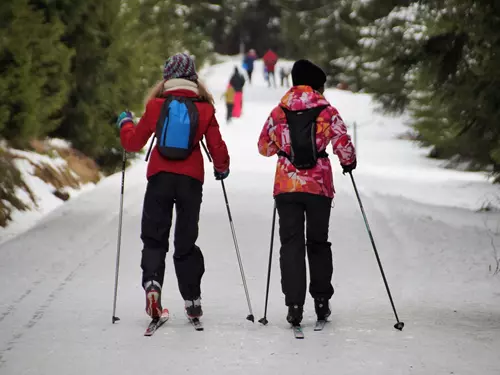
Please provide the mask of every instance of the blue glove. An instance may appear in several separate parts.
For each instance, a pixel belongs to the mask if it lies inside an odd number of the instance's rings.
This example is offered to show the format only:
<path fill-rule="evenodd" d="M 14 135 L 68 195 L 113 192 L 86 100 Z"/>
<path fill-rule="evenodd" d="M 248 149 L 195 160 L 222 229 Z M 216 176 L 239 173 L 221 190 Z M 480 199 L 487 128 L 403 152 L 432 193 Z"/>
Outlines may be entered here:
<path fill-rule="evenodd" d="M 128 122 L 133 122 L 133 120 L 132 113 L 128 111 L 124 111 L 119 115 L 116 123 L 119 129 L 121 129 L 124 124 Z"/>
<path fill-rule="evenodd" d="M 229 173 L 230 173 L 229 169 L 223 172 L 219 172 L 214 169 L 214 175 L 216 180 L 223 180 L 228 177 Z"/>

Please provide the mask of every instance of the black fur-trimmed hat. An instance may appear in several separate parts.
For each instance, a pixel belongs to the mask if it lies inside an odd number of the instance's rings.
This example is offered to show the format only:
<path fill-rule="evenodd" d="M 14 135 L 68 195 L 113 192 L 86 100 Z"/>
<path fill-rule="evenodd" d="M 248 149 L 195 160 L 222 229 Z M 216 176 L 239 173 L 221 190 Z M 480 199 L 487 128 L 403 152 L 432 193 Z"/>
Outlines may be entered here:
<path fill-rule="evenodd" d="M 295 62 L 292 68 L 291 74 L 292 76 L 292 81 L 294 86 L 302 85 L 306 85 L 311 87 L 315 90 L 317 90 L 324 86 L 327 78 L 325 72 L 321 68 L 308 60 L 302 59 Z"/>

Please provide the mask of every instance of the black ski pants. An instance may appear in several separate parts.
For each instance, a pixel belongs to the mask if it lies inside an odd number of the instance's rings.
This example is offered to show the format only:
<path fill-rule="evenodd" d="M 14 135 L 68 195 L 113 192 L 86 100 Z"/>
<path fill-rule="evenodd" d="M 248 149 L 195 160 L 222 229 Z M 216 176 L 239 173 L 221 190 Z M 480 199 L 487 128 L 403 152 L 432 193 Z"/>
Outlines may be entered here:
<path fill-rule="evenodd" d="M 253 69 L 248 69 L 247 72 L 250 85 L 252 81 L 252 77 Z"/>
<path fill-rule="evenodd" d="M 307 248 L 310 278 L 309 291 L 314 299 L 321 298 L 330 299 L 334 292 L 332 284 L 333 265 L 331 244 L 328 240 L 328 233 L 332 199 L 328 197 L 306 193 L 286 193 L 275 196 L 276 203 L 279 216 L 279 231 L 281 243 L 280 256 L 280 262 L 282 290 L 285 296 L 285 302 L 287 306 L 295 305 L 304 306 L 306 291 L 306 268 L 305 257 Z"/>
<path fill-rule="evenodd" d="M 160 172 L 149 179 L 145 196 L 143 209 L 141 238 L 143 243 L 141 266 L 143 273 L 142 284 L 153 279 L 163 285 L 165 269 L 165 260 L 169 245 L 169 237 L 172 220 L 174 204 L 176 211 L 176 221 L 174 239 L 174 264 L 180 292 L 184 300 L 192 300 L 201 296 L 201 280 L 205 270 L 204 265 L 204 259 L 200 249 L 195 243 L 198 236 L 198 228 L 199 216 L 202 199 L 202 182 L 188 176 L 164 172 Z"/>
<path fill-rule="evenodd" d="M 226 103 L 227 109 L 227 113 L 226 120 L 229 121 L 230 121 L 232 117 L 233 107 L 234 109 L 234 104 L 232 103 Z"/>

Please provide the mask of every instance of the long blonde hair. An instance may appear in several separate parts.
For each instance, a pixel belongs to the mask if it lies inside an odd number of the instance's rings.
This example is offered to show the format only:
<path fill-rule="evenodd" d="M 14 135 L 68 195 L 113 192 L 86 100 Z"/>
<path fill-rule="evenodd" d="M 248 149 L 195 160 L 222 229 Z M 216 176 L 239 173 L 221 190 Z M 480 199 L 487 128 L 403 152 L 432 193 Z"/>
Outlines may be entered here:
<path fill-rule="evenodd" d="M 165 80 L 161 80 L 156 83 L 150 89 L 147 94 L 145 98 L 144 105 L 145 103 L 145 107 L 149 101 L 155 98 L 160 98 L 164 97 L 164 86 Z M 198 96 L 203 100 L 208 102 L 214 106 L 214 99 L 212 94 L 208 90 L 204 83 L 198 79 L 196 83 L 197 83 L 199 93 Z"/>

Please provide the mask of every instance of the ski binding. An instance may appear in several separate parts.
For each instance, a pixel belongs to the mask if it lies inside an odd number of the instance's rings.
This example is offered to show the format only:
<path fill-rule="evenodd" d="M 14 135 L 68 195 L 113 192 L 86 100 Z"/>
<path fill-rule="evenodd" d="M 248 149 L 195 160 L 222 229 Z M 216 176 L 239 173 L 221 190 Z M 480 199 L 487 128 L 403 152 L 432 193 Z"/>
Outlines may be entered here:
<path fill-rule="evenodd" d="M 197 332 L 198 331 L 203 331 L 204 329 L 202 322 L 198 319 L 200 318 L 192 318 L 188 317 L 189 320 Z"/>
<path fill-rule="evenodd" d="M 163 308 L 162 315 L 158 318 L 156 318 L 152 319 L 145 332 L 144 335 L 145 336 L 149 337 L 153 335 L 156 331 L 159 328 L 166 322 L 168 321 L 169 317 L 169 310 L 165 308 L 164 310 Z"/>
<path fill-rule="evenodd" d="M 322 331 L 327 321 L 325 320 L 317 320 L 315 324 L 314 331 Z"/>
<path fill-rule="evenodd" d="M 293 325 L 292 328 L 294 335 L 295 338 L 298 339 L 304 339 L 304 334 L 300 325 Z"/>

